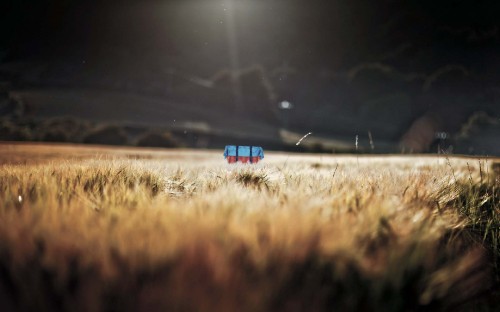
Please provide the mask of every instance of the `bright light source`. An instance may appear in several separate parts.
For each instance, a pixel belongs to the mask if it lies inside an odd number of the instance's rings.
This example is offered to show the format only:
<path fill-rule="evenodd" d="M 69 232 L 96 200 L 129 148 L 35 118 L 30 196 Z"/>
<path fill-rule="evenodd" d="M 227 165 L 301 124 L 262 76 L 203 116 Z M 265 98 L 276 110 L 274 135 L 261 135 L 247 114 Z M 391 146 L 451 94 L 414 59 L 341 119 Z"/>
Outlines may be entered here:
<path fill-rule="evenodd" d="M 279 104 L 280 109 L 292 109 L 293 107 L 292 103 L 291 103 L 288 101 L 281 101 Z"/>

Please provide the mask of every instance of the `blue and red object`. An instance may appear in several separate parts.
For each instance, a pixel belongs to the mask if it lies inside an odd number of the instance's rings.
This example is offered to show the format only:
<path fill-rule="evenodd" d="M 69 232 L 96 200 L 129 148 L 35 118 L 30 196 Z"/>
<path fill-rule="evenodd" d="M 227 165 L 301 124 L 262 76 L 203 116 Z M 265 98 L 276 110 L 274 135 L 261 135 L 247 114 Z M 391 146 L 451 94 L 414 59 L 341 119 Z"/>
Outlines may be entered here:
<path fill-rule="evenodd" d="M 262 147 L 256 146 L 246 146 L 230 145 L 226 145 L 224 152 L 224 158 L 227 159 L 228 163 L 236 163 L 239 161 L 242 163 L 253 163 L 251 164 L 257 163 L 264 158 L 264 153 Z"/>

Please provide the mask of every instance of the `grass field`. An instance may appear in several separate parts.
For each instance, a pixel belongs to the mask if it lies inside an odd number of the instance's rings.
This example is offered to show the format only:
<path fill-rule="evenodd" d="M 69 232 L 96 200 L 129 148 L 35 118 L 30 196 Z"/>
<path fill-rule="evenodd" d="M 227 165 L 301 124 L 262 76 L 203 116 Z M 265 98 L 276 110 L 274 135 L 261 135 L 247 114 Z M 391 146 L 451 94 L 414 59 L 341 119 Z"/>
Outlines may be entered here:
<path fill-rule="evenodd" d="M 130 149 L 60 145 L 0 144 L 0 304 L 2 311 L 409 311 L 432 310 L 493 311 L 498 308 L 496 287 L 499 275 L 500 179 L 498 160 L 436 156 L 361 156 L 309 155 L 269 153 L 259 165 L 226 165 L 220 151 Z"/>

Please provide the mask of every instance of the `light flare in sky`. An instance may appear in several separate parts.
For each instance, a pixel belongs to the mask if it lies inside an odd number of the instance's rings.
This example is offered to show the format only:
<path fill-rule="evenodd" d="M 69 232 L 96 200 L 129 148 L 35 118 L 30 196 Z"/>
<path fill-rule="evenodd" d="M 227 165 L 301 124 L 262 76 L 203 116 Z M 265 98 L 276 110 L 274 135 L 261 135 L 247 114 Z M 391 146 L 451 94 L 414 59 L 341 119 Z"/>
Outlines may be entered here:
<path fill-rule="evenodd" d="M 302 141 L 310 135 L 313 133 L 311 132 L 308 133 L 301 138 L 296 144 L 296 146 L 300 145 Z"/>

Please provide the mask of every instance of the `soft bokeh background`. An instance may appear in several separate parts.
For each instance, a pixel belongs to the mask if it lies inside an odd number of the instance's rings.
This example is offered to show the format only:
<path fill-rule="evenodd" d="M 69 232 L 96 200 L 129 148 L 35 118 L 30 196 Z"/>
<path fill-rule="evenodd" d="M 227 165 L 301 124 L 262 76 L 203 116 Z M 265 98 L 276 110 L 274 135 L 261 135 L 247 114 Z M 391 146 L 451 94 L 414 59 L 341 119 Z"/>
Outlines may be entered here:
<path fill-rule="evenodd" d="M 0 5 L 0 140 L 25 140 L 149 146 L 220 148 L 227 144 L 258 144 L 266 148 L 298 151 L 394 153 L 405 152 L 455 153 L 500 155 L 500 62 L 499 27 L 500 5 L 496 1 L 448 0 L 441 1 L 349 0 L 168 0 L 132 1 L 7 0 Z M 299 147 L 294 144 L 307 132 L 314 132 Z"/>

